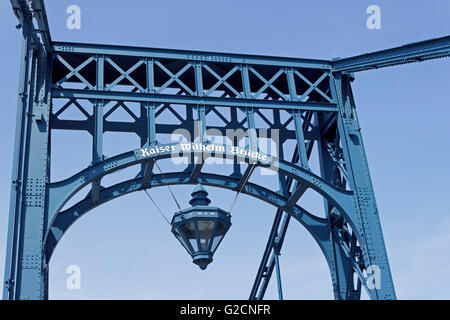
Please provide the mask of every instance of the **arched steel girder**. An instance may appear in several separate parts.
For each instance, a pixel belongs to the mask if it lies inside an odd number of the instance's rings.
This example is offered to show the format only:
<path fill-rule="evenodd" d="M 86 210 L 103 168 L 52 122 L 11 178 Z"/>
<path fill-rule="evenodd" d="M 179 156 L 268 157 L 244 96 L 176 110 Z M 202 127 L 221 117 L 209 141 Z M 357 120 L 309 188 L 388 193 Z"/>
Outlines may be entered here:
<path fill-rule="evenodd" d="M 109 201 L 127 194 L 145 189 L 169 185 L 193 184 L 190 172 L 173 172 L 169 173 L 153 175 L 145 187 L 141 177 L 122 182 L 101 190 L 99 195 L 98 202 L 94 205 L 89 195 L 85 198 L 66 210 L 59 213 L 50 226 L 45 243 L 45 258 L 48 263 L 58 243 L 71 225 L 85 214 L 94 208 Z M 330 237 L 328 220 L 313 215 L 298 205 L 286 208 L 286 212 L 296 219 L 306 228 L 316 241 L 324 254 L 328 263 L 331 263 L 330 258 L 332 254 L 330 243 Z M 243 188 L 241 193 L 246 194 L 261 200 L 276 207 L 285 207 L 288 200 L 276 192 L 252 183 L 247 183 Z M 223 188 L 233 190 L 239 185 L 240 179 L 231 177 L 208 173 L 200 173 L 197 181 L 205 185 Z"/>
<path fill-rule="evenodd" d="M 169 173 L 154 175 L 144 182 L 143 176 L 119 183 L 111 187 L 100 190 L 96 202 L 92 202 L 92 197 L 88 195 L 87 197 L 63 212 L 59 212 L 65 203 L 77 192 L 89 183 L 118 170 L 140 163 L 149 164 L 154 161 L 179 155 L 179 144 L 165 144 L 161 147 L 174 146 L 174 152 L 150 156 L 142 156 L 141 148 L 108 159 L 87 168 L 65 180 L 50 184 L 49 191 L 49 220 L 48 231 L 44 242 L 45 260 L 47 265 L 57 244 L 69 227 L 80 217 L 95 207 L 113 199 L 132 192 L 158 186 L 180 184 L 192 184 L 198 182 L 207 185 L 224 188 L 235 191 L 239 189 L 243 179 L 240 177 L 198 172 L 194 177 L 196 166 L 192 166 L 192 171 L 173 172 Z M 272 191 L 256 184 L 247 182 L 243 187 L 241 192 L 264 201 L 276 207 L 281 208 L 297 220 L 309 231 L 321 249 L 331 270 L 334 260 L 330 235 L 330 226 L 328 220 L 314 216 L 296 204 L 295 191 L 293 193 L 293 198 L 287 198 L 279 192 Z M 354 216 L 353 209 L 353 193 L 333 186 L 311 172 L 291 163 L 270 156 L 267 164 L 255 163 L 255 165 L 264 166 L 300 181 L 301 188 L 311 188 L 319 193 L 336 206 L 347 218 L 350 223 L 356 220 L 349 220 Z M 234 157 L 228 146 L 224 146 L 226 151 L 224 155 L 228 157 Z M 248 157 L 241 156 L 237 160 L 246 161 Z M 299 190 L 299 194 L 303 194 L 304 190 Z M 205 158 L 211 155 L 204 154 Z"/>

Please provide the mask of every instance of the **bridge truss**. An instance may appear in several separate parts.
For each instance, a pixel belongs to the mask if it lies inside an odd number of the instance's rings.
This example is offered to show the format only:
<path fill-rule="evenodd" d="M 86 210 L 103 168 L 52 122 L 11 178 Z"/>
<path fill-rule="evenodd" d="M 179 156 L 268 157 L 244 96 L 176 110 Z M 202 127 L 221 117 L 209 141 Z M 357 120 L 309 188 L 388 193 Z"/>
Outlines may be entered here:
<path fill-rule="evenodd" d="M 68 228 L 80 217 L 95 207 L 113 199 L 132 192 L 165 185 L 199 183 L 242 192 L 271 204 L 276 208 L 273 225 L 249 298 L 262 300 L 274 270 L 279 274 L 278 258 L 288 226 L 292 218 L 302 224 L 317 242 L 329 265 L 335 299 L 360 299 L 363 287 L 371 299 L 396 299 L 395 293 L 351 88 L 352 73 L 372 69 L 450 56 L 450 36 L 350 58 L 332 61 L 104 45 L 57 42 L 51 41 L 43 0 L 28 1 L 10 0 L 22 29 L 23 39 L 10 209 L 10 216 L 5 270 L 4 299 L 48 299 L 48 266 L 54 249 Z M 158 162 L 180 153 L 179 145 L 160 142 L 178 128 L 184 128 L 194 140 L 208 142 L 207 132 L 212 129 L 226 137 L 226 130 L 242 129 L 249 134 L 244 138 L 251 150 L 257 150 L 262 130 L 269 129 L 269 135 L 276 130 L 279 142 L 277 155 L 269 155 L 269 169 L 278 173 L 279 190 L 274 190 L 248 181 L 256 166 L 267 166 L 259 162 L 248 165 L 248 157 L 231 153 L 228 144 L 223 156 L 233 160 L 233 172 L 229 175 L 206 172 L 202 162 L 193 161 L 175 172 L 159 173 L 153 169 Z M 50 136 L 59 130 L 76 130 L 88 132 L 92 137 L 92 164 L 63 181 L 51 181 L 50 176 Z M 133 133 L 140 138 L 140 148 L 108 158 L 103 155 L 103 136 L 106 132 Z M 308 212 L 297 203 L 309 188 L 323 196 L 326 218 L 320 218 Z M 136 164 L 141 166 L 140 173 L 132 179 L 105 188 L 100 181 L 108 175 Z M 171 153 L 142 156 L 141 147 L 174 146 Z M 92 186 L 89 194 L 76 204 L 63 210 L 64 205 L 85 186 Z M 67 108 L 76 108 L 85 116 L 85 120 L 60 118 Z M 108 120 L 109 116 L 119 109 L 127 113 L 133 121 Z M 310 158 L 315 146 L 318 153 L 320 173 L 310 169 Z M 161 119 L 164 112 L 169 112 L 176 120 L 170 123 Z M 379 285 L 373 285 L 369 278 L 378 271 L 380 279 Z M 278 281 L 280 299 L 283 293 Z M 287 147 L 293 141 L 294 149 Z M 221 122 L 211 120 L 213 116 Z"/>

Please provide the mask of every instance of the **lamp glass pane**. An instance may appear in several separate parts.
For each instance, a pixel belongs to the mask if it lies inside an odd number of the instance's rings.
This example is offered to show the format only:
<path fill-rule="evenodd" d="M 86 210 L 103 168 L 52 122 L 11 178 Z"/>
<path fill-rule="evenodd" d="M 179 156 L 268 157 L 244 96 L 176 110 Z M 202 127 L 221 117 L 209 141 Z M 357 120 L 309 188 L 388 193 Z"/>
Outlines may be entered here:
<path fill-rule="evenodd" d="M 219 222 L 217 222 L 217 225 L 216 232 L 215 232 L 212 244 L 211 251 L 214 253 L 216 249 L 226 232 L 227 231 L 223 223 Z"/>
<path fill-rule="evenodd" d="M 214 253 L 223 237 L 223 235 L 219 236 L 214 237 L 212 244 L 211 251 L 212 252 Z"/>
<path fill-rule="evenodd" d="M 201 221 L 197 221 L 198 225 L 198 231 L 200 240 L 200 244 L 201 246 L 200 250 L 205 251 L 208 249 L 209 243 L 211 239 L 212 233 L 214 229 L 214 221 L 208 220 L 204 220 L 206 221 L 199 220 Z"/>
<path fill-rule="evenodd" d="M 194 251 L 194 252 L 198 251 L 198 247 L 197 242 L 195 231 L 194 222 L 190 221 L 192 222 L 189 222 L 180 226 L 181 231 L 189 241 Z"/>
<path fill-rule="evenodd" d="M 190 250 L 185 242 L 179 233 L 177 228 L 173 230 L 173 232 L 178 240 L 179 240 L 185 249 L 190 253 Z"/>

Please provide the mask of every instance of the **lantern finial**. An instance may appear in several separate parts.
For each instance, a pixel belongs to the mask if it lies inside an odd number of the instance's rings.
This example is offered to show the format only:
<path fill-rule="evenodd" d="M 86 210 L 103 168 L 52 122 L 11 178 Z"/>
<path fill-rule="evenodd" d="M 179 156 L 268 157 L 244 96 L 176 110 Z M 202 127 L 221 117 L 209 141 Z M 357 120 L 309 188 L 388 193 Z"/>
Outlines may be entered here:
<path fill-rule="evenodd" d="M 205 206 L 210 205 L 211 201 L 208 197 L 208 193 L 200 183 L 198 183 L 195 188 L 191 194 L 192 198 L 188 203 L 192 205 L 190 206 L 196 206 L 201 205 Z"/>

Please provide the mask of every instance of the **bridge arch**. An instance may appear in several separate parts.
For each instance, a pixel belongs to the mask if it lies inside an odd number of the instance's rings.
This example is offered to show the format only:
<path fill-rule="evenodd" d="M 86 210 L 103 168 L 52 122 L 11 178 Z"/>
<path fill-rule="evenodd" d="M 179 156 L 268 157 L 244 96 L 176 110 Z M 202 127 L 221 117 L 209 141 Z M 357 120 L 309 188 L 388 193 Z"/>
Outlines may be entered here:
<path fill-rule="evenodd" d="M 118 183 L 110 187 L 99 190 L 95 204 L 90 195 L 62 212 L 63 206 L 79 191 L 85 186 L 102 177 L 124 168 L 143 163 L 149 165 L 161 159 L 172 157 L 186 156 L 179 144 L 163 144 L 156 147 L 170 151 L 151 154 L 142 148 L 130 151 L 105 160 L 87 168 L 67 179 L 51 184 L 49 190 L 50 217 L 44 244 L 45 263 L 48 264 L 57 245 L 69 227 L 85 214 L 97 206 L 130 193 L 150 188 L 168 185 L 194 184 L 199 182 L 205 185 L 217 187 L 241 192 L 261 200 L 277 208 L 282 209 L 305 227 L 317 243 L 324 255 L 330 270 L 334 267 L 333 249 L 329 223 L 328 219 L 317 217 L 296 204 L 295 193 L 289 198 L 279 192 L 273 191 L 254 183 L 247 182 L 242 184 L 244 177 L 228 176 L 210 173 L 201 172 L 201 167 L 192 166 L 192 170 L 187 170 L 176 172 L 153 174 L 145 182 L 142 176 Z M 223 145 L 223 156 L 230 158 L 237 156 L 239 161 L 246 161 L 255 166 L 263 166 L 297 180 L 303 193 L 308 188 L 315 190 L 324 197 L 346 216 L 351 217 L 352 192 L 335 187 L 309 171 L 289 162 L 268 156 L 258 158 L 262 161 L 252 161 L 247 154 L 237 154 L 227 145 Z M 215 153 L 196 153 L 205 159 Z"/>
<path fill-rule="evenodd" d="M 45 242 L 45 249 L 46 261 L 50 261 L 51 256 L 58 243 L 62 238 L 66 231 L 79 219 L 84 215 L 93 209 L 107 202 L 134 192 L 149 188 L 153 188 L 168 185 L 181 185 L 192 184 L 189 172 L 171 172 L 173 173 L 157 174 L 150 178 L 149 186 L 144 186 L 141 178 L 130 179 L 101 190 L 97 204 L 92 203 L 90 196 L 88 196 L 64 211 L 59 212 L 51 224 Z M 321 218 L 314 215 L 297 205 L 291 207 L 286 207 L 286 212 L 296 219 L 307 229 L 316 241 L 324 254 L 328 255 L 329 251 L 326 247 L 329 240 L 329 228 L 327 219 Z M 241 193 L 248 195 L 263 201 L 275 207 L 284 207 L 288 200 L 278 193 L 253 183 L 247 183 L 242 190 Z M 227 189 L 233 191 L 239 183 L 239 179 L 208 173 L 201 173 L 197 181 L 205 185 Z"/>

